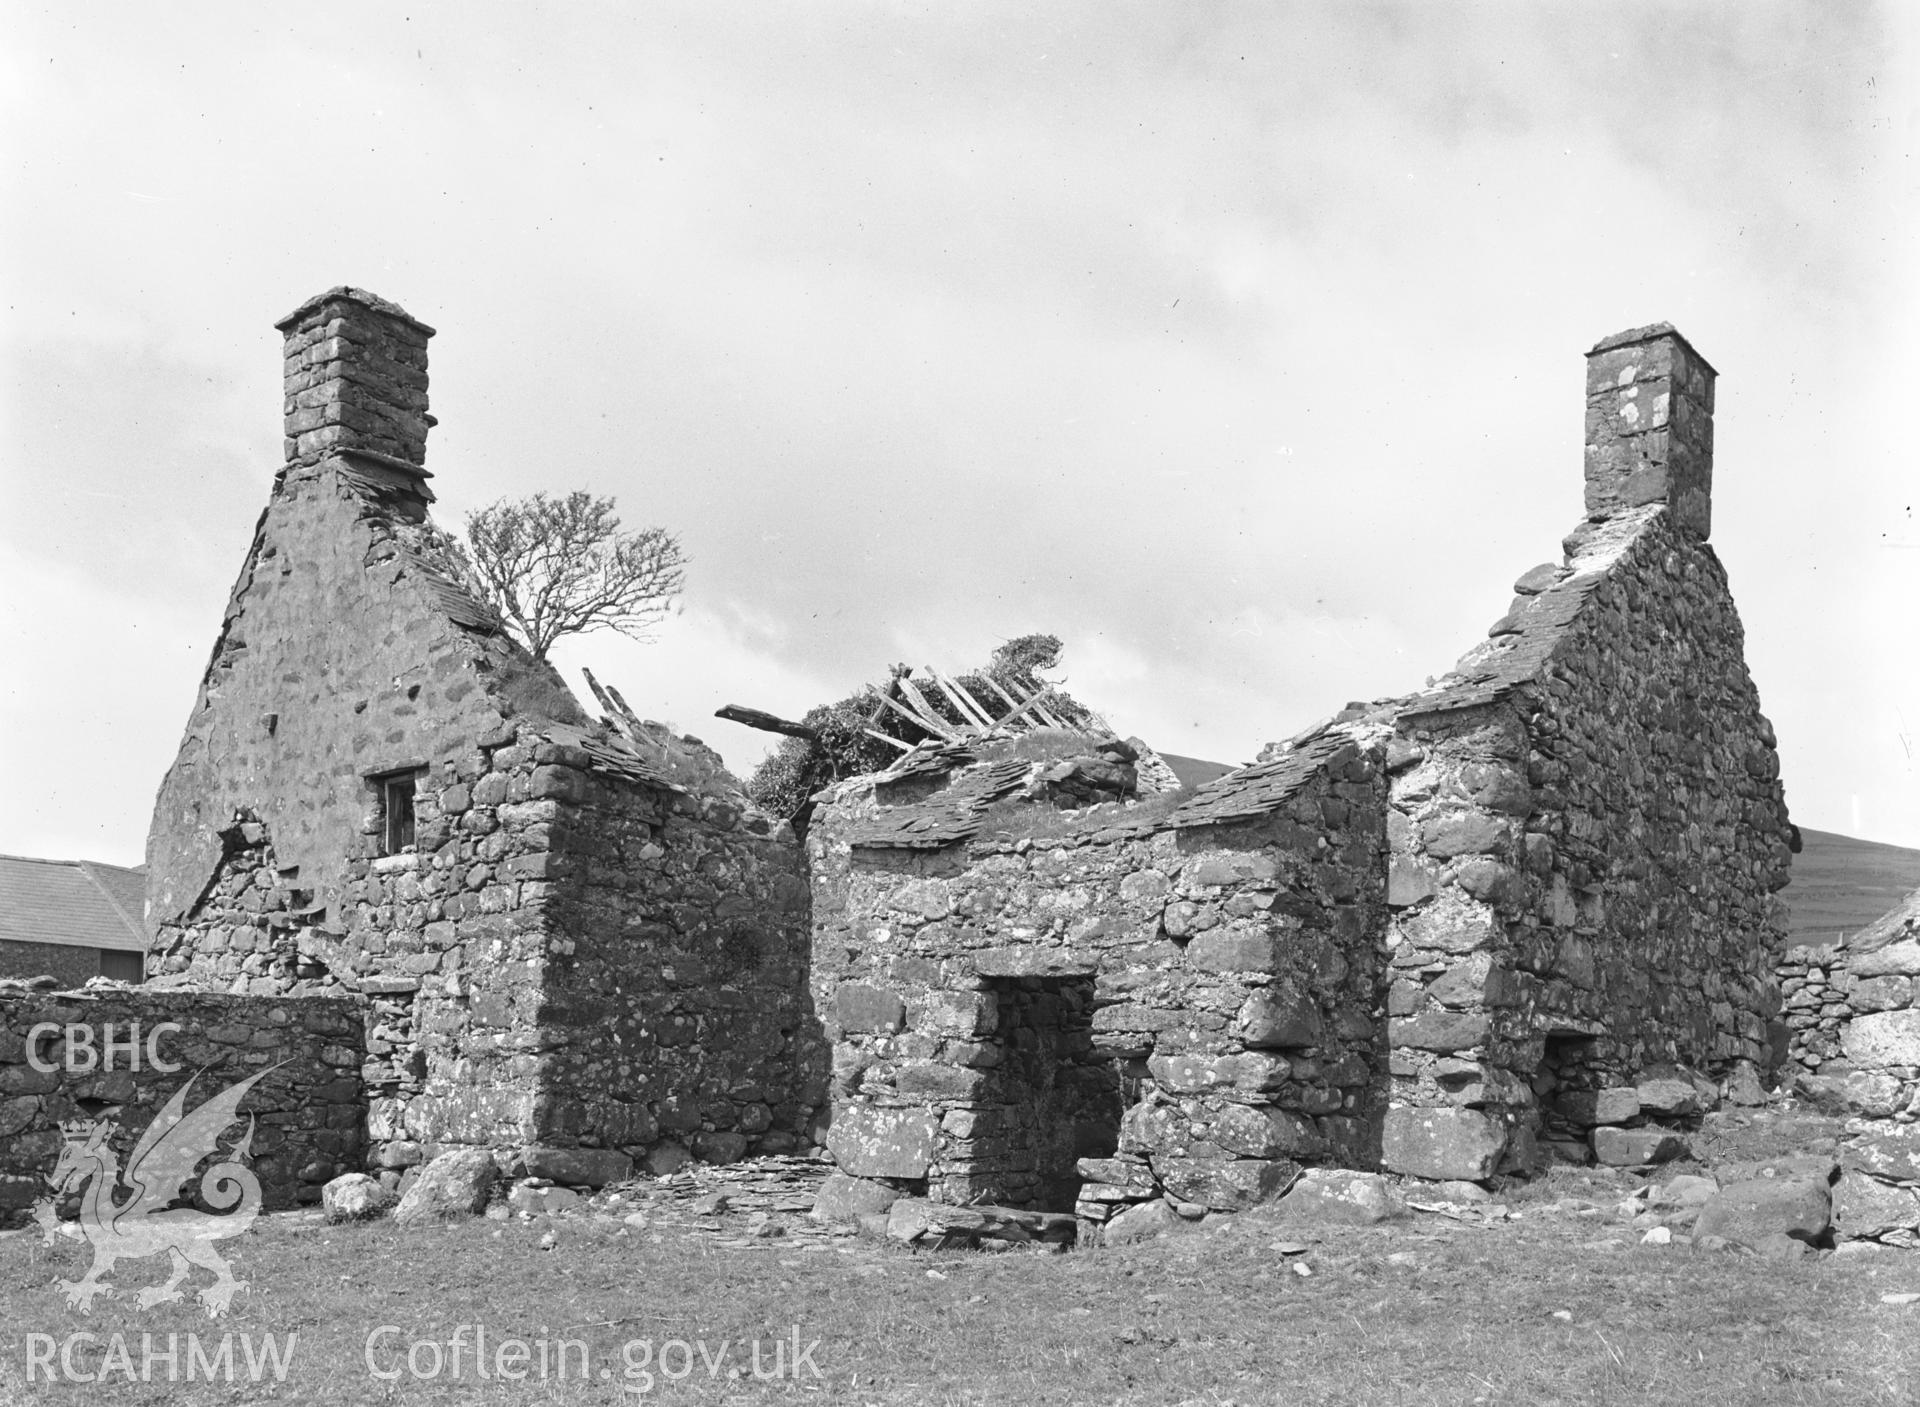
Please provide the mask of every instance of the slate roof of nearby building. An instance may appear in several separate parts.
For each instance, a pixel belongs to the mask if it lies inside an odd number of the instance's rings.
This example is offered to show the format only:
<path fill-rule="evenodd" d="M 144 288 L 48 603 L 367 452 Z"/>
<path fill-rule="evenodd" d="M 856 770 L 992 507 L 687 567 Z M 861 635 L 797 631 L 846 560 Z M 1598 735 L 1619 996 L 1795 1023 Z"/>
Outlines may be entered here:
<path fill-rule="evenodd" d="M 0 855 L 0 940 L 143 952 L 148 948 L 143 921 L 146 886 L 146 871 L 84 861 L 62 861 Z"/>

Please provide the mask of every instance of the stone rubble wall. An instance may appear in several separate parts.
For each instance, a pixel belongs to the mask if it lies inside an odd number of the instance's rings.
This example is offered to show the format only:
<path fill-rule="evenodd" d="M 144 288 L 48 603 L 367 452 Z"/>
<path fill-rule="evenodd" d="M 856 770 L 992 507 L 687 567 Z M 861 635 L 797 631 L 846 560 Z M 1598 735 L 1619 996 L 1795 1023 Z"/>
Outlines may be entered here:
<path fill-rule="evenodd" d="M 288 463 L 310 463 L 347 449 L 369 451 L 416 465 L 423 465 L 428 431 L 434 422 L 428 411 L 427 343 L 434 333 L 400 308 L 363 291 L 340 287 L 307 301 L 276 325 L 284 333 L 285 457 Z"/>
<path fill-rule="evenodd" d="M 1798 946 L 1788 951 L 1779 968 L 1793 1062 L 1802 1073 L 1802 1083 L 1834 1095 L 1863 1118 L 1908 1123 L 1920 1118 L 1920 891 L 1916 891 L 1890 913 L 1839 945 Z"/>
<path fill-rule="evenodd" d="M 802 851 L 790 828 L 753 807 L 713 758 L 714 779 L 677 794 L 620 784 L 585 770 L 582 758 L 556 754 L 544 774 L 563 779 L 569 800 L 563 828 L 553 839 L 552 943 L 539 1022 L 547 1045 L 538 1055 L 543 1089 L 535 1130 L 543 1145 L 589 1144 L 641 1154 L 657 1146 L 688 1149 L 707 1161 L 733 1161 L 748 1152 L 781 1153 L 808 1143 L 814 1115 L 825 1102 L 827 1053 L 808 999 L 810 897 Z M 683 751 L 698 745 L 681 738 L 671 743 Z"/>
<path fill-rule="evenodd" d="M 77 987 L 100 975 L 101 963 L 99 949 L 63 944 L 7 940 L 0 942 L 0 978 L 52 977 L 62 986 Z"/>
<path fill-rule="evenodd" d="M 352 1001 L 320 997 L 279 998 L 176 992 L 102 984 L 80 991 L 47 991 L 18 984 L 0 984 L 0 1218 L 21 1211 L 41 1195 L 62 1147 L 62 1121 L 106 1117 L 118 1122 L 111 1144 L 124 1161 L 154 1115 L 190 1079 L 196 1080 L 188 1107 L 265 1068 L 280 1065 L 244 1097 L 238 1123 L 222 1134 L 221 1147 L 232 1145 L 253 1117 L 252 1165 L 269 1209 L 316 1202 L 325 1181 L 365 1162 L 364 1095 L 359 1071 L 365 1057 L 362 1014 Z M 70 1073 L 64 1037 L 40 1039 L 39 1062 L 61 1067 L 49 1074 L 29 1063 L 27 1038 L 34 1025 L 88 1026 L 92 1038 L 75 1043 Z M 109 1039 L 115 1043 L 111 1069 L 81 1070 Z M 155 1054 L 178 1070 L 160 1071 L 148 1063 L 149 1041 Z M 138 1069 L 124 1043 L 133 1037 L 138 1024 Z M 157 1027 L 169 1021 L 181 1028 L 152 1040 Z"/>
<path fill-rule="evenodd" d="M 288 887 L 306 892 L 304 907 L 337 914 L 345 903 L 349 858 L 364 850 L 364 821 L 377 802 L 375 776 L 415 765 L 471 772 L 477 739 L 498 734 L 512 712 L 493 692 L 502 661 L 490 641 L 450 620 L 408 547 L 425 505 L 376 493 L 343 461 L 285 473 L 260 524 L 178 755 L 160 789 L 148 842 L 150 918 L 154 925 L 175 924 L 200 903 L 229 845 L 223 837 L 240 813 L 269 828 Z"/>
<path fill-rule="evenodd" d="M 1401 710 L 1393 746 L 1391 1004 L 1395 1111 L 1388 1123 L 1388 1166 L 1422 1176 L 1483 1177 L 1502 1164 L 1530 1162 L 1534 1135 L 1585 1141 L 1592 1092 L 1670 1065 L 1722 1078 L 1771 1067 L 1779 998 L 1772 967 L 1784 944 L 1788 827 L 1773 736 L 1743 662 L 1741 630 L 1718 558 L 1657 506 L 1574 534 L 1566 567 L 1535 569 L 1520 580 L 1521 596 L 1494 635 L 1516 635 L 1515 654 L 1540 653 L 1529 675 L 1494 697 L 1469 692 Z M 1569 602 L 1534 602 L 1557 586 Z"/>
<path fill-rule="evenodd" d="M 1290 1182 L 1302 1162 L 1377 1163 L 1383 1062 L 1377 935 L 1382 919 L 1383 778 L 1366 749 L 1342 746 L 1272 812 L 1222 824 L 1173 827 L 1155 810 L 1101 805 L 1065 822 L 1044 807 L 1015 802 L 1004 832 L 937 849 L 857 848 L 848 839 L 884 810 L 871 777 L 841 784 L 816 811 L 808 841 L 814 886 L 814 993 L 833 1046 L 833 1121 L 828 1144 L 843 1172 L 955 1202 L 1053 1199 L 1083 1179 L 1082 1210 L 1096 1218 L 1165 1190 L 1186 1203 L 1223 1208 L 1249 1205 Z M 1053 1083 L 1037 1089 L 1036 1063 L 1053 1071 Z M 1085 1159 L 1060 1179 L 1069 1152 Z"/>

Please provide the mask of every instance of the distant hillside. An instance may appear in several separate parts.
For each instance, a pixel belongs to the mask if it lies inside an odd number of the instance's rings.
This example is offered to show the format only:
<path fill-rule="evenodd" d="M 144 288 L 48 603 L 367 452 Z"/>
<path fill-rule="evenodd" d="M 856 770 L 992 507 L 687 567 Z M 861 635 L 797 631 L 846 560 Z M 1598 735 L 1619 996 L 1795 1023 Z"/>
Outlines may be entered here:
<path fill-rule="evenodd" d="M 1792 882 L 1784 894 L 1791 910 L 1790 930 L 1794 942 L 1826 943 L 1856 931 L 1892 909 L 1904 896 L 1920 886 L 1920 851 L 1812 830 L 1802 830 L 1803 850 L 1794 858 Z"/>

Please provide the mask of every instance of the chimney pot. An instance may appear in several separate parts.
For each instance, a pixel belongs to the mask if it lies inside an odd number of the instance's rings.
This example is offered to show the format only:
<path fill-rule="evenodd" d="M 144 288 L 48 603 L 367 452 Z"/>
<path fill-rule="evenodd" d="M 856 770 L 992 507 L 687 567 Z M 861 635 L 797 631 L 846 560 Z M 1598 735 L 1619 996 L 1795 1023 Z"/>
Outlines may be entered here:
<path fill-rule="evenodd" d="M 1587 354 L 1585 501 L 1589 519 L 1600 520 L 1649 503 L 1666 503 L 1677 526 L 1705 541 L 1711 526 L 1712 436 L 1715 371 L 1671 324 L 1660 323 L 1619 333 L 1600 341 Z"/>

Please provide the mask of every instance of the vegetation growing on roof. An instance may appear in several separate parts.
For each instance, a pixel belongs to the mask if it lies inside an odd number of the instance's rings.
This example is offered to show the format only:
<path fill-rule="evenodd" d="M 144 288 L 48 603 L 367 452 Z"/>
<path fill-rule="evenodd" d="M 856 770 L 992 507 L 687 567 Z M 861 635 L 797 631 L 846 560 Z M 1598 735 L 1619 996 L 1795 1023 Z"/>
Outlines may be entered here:
<path fill-rule="evenodd" d="M 873 736 L 876 732 L 913 746 L 936 736 L 880 702 L 882 696 L 891 696 L 911 667 L 895 664 L 887 681 L 809 711 L 801 721 L 816 733 L 816 738 L 787 737 L 757 768 L 748 783 L 749 795 L 775 814 L 798 818 L 812 795 L 836 780 L 885 769 L 902 756 L 904 750 Z M 1060 639 L 1050 634 L 1034 633 L 1017 637 L 999 646 L 982 668 L 957 676 L 956 682 L 976 699 L 998 703 L 1002 714 L 1011 711 L 1000 691 L 1024 698 L 1046 688 L 1046 709 L 1071 727 L 1099 727 L 1093 712 L 1039 677 L 1038 671 L 1057 668 L 1064 650 Z M 939 690 L 923 691 L 924 702 L 937 718 L 959 730 L 974 724 Z"/>

